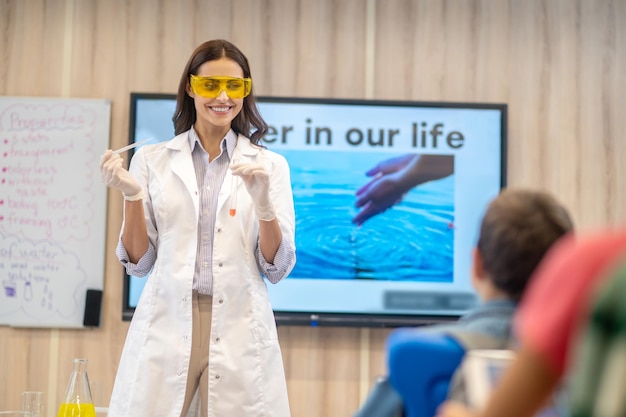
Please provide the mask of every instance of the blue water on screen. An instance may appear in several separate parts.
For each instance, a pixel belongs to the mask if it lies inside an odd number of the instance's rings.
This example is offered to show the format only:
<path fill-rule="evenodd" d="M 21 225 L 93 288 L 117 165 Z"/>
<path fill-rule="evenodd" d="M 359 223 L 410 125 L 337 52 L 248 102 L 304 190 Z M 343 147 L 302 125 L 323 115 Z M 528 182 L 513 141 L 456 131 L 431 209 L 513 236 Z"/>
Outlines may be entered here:
<path fill-rule="evenodd" d="M 355 205 L 356 191 L 372 179 L 364 173 L 383 160 L 394 157 L 399 154 L 330 151 L 322 152 L 289 150 L 278 152 L 285 156 L 290 164 L 296 214 L 296 232 L 297 262 L 289 278 L 328 279 L 361 279 L 432 282 L 453 282 L 454 218 L 454 175 L 417 186 L 405 195 L 402 201 L 383 213 L 371 218 L 359 227 L 352 224 L 351 220 L 359 212 Z"/>

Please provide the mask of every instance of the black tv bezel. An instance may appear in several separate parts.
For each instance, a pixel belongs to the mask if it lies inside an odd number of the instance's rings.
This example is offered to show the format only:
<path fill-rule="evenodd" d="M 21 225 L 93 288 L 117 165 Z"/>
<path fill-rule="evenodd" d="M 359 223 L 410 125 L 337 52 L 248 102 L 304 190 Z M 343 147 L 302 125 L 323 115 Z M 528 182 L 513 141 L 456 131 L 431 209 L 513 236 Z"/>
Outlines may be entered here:
<path fill-rule="evenodd" d="M 393 328 L 409 326 L 418 326 L 458 320 L 458 315 L 391 314 L 371 313 L 347 313 L 286 311 L 274 310 L 274 314 L 277 325 L 308 326 L 362 327 L 377 328 Z M 443 108 L 464 109 L 488 109 L 500 111 L 501 116 L 500 159 L 500 189 L 505 188 L 507 183 L 507 129 L 508 107 L 506 103 L 429 102 L 419 101 L 377 100 L 355 99 L 340 99 L 297 97 L 265 96 L 256 96 L 257 102 L 296 103 L 382 106 Z M 129 144 L 134 142 L 136 111 L 137 101 L 141 99 L 164 100 L 176 100 L 176 94 L 131 92 L 130 97 L 129 128 Z M 130 306 L 129 300 L 130 284 L 130 276 L 124 271 L 122 314 L 122 321 L 130 321 L 133 316 L 135 307 Z"/>

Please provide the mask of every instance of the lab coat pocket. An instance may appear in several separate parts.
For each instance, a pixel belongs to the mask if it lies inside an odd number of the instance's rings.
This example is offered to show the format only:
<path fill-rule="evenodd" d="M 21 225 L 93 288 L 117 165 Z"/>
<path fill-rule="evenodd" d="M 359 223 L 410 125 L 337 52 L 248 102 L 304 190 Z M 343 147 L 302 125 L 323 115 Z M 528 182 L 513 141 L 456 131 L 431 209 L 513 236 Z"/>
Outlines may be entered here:
<path fill-rule="evenodd" d="M 261 322 L 257 321 L 253 330 L 255 337 L 255 339 L 259 345 L 261 347 L 265 349 L 276 345 L 278 341 L 277 336 L 277 332 L 275 326 L 273 329 L 266 326 Z"/>
<path fill-rule="evenodd" d="M 258 281 L 256 281 L 254 295 L 254 323 L 253 332 L 256 340 L 262 347 L 267 347 L 276 345 L 278 339 L 274 316 L 267 289 L 265 282 L 259 275 L 258 277 Z"/>

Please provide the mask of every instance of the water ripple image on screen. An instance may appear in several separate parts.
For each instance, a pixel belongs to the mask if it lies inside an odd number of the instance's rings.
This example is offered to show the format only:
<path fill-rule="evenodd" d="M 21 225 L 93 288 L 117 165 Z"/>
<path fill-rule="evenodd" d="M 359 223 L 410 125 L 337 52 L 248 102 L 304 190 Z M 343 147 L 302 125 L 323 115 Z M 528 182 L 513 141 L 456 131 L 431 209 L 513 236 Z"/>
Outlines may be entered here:
<path fill-rule="evenodd" d="M 296 213 L 296 233 L 297 263 L 289 278 L 400 280 L 410 281 L 449 282 L 453 280 L 454 202 L 454 175 L 418 186 L 408 192 L 400 202 L 382 213 L 370 219 L 361 226 L 356 226 L 351 221 L 359 209 L 355 207 L 356 191 L 370 179 L 363 174 L 383 158 L 380 154 L 333 152 L 314 153 L 303 151 L 282 151 L 290 163 Z"/>

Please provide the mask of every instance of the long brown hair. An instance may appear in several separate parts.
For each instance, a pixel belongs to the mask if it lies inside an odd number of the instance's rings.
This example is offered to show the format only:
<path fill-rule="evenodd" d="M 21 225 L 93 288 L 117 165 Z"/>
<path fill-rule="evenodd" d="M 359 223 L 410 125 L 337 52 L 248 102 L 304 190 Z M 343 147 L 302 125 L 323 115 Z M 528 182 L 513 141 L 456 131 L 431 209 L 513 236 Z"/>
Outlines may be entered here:
<path fill-rule="evenodd" d="M 176 109 L 173 118 L 176 135 L 189 130 L 196 121 L 196 112 L 193 99 L 187 93 L 187 88 L 189 84 L 189 78 L 191 74 L 196 74 L 200 66 L 206 62 L 216 60 L 225 57 L 234 61 L 242 68 L 244 78 L 252 78 L 248 60 L 244 54 L 233 44 L 223 39 L 218 39 L 205 42 L 196 48 L 189 59 L 182 74 L 178 88 Z M 251 92 L 244 100 L 242 109 L 232 122 L 232 129 L 237 133 L 249 137 L 252 143 L 257 144 L 268 130 L 268 126 L 259 113 L 254 94 L 254 82 Z"/>

